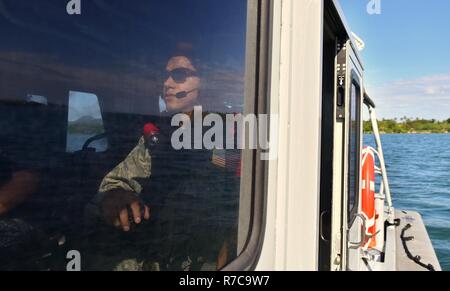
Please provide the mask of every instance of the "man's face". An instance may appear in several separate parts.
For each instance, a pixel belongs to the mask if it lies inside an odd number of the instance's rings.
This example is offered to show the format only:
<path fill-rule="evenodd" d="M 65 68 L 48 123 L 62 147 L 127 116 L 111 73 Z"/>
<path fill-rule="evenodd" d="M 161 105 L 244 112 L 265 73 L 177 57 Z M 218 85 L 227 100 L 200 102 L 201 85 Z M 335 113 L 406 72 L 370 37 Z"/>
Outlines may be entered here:
<path fill-rule="evenodd" d="M 198 76 L 196 76 L 196 70 L 189 59 L 186 57 L 178 56 L 170 59 L 167 65 L 166 70 L 168 76 L 164 83 L 165 94 L 164 97 L 168 111 L 173 112 L 188 112 L 192 111 L 198 96 L 198 89 L 200 85 L 200 80 Z"/>

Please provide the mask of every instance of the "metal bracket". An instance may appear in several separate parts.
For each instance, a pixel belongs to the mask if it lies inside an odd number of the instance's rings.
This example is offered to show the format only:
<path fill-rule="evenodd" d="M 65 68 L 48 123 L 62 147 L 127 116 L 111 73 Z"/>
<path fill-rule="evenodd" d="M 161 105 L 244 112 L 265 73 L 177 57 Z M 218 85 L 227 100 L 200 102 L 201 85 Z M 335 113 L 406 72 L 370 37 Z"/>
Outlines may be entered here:
<path fill-rule="evenodd" d="M 337 121 L 341 121 L 341 122 L 345 120 L 345 103 L 346 85 L 347 63 L 346 43 L 338 40 L 336 50 L 337 55 L 336 66 L 337 87 L 336 94 L 336 117 Z"/>

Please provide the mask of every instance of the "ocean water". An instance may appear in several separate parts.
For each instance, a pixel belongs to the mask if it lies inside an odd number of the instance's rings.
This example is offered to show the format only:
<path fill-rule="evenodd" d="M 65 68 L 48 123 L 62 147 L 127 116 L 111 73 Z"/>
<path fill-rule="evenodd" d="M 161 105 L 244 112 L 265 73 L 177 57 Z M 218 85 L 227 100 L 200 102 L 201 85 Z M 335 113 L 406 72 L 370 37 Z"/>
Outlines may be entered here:
<path fill-rule="evenodd" d="M 85 143 L 88 139 L 96 135 L 94 134 L 88 134 L 72 133 L 67 135 L 67 144 L 66 151 L 71 153 L 82 150 Z M 107 150 L 108 146 L 107 140 L 108 139 L 104 138 L 103 139 L 97 140 L 89 144 L 89 147 L 94 148 L 95 148 L 97 152 L 103 152 Z"/>
<path fill-rule="evenodd" d="M 450 270 L 450 134 L 394 135 L 385 135 L 381 137 L 394 206 L 398 209 L 417 211 L 422 215 L 443 270 Z M 364 140 L 365 145 L 374 145 L 375 143 L 372 135 L 365 135 Z"/>
<path fill-rule="evenodd" d="M 450 135 L 429 134 L 431 135 L 382 135 L 382 140 L 390 184 L 395 207 L 399 209 L 416 211 L 422 214 L 428 231 L 438 256 L 443 270 L 450 271 Z M 75 170 L 70 169 L 66 172 L 57 173 L 60 178 L 57 183 L 61 189 L 56 189 L 68 194 L 81 192 L 93 196 L 98 186 L 98 178 L 88 173 L 84 174 L 76 170 L 78 163 L 68 160 L 70 166 L 75 167 Z M 47 266 L 65 266 L 66 249 L 53 251 L 53 243 L 49 248 L 54 252 L 52 256 L 41 259 L 36 263 L 34 258 L 28 269 L 47 269 Z M 59 203 L 58 209 L 67 209 L 63 206 L 69 205 L 68 210 L 75 208 L 74 212 L 67 212 L 65 216 L 56 215 L 58 223 L 68 227 L 66 216 L 71 218 L 78 208 L 69 206 L 78 202 L 74 199 L 70 200 L 64 197 Z M 74 135 L 69 140 L 68 149 L 74 151 L 79 150 L 90 136 Z M 83 251 L 83 257 L 93 261 L 111 263 L 99 251 L 97 256 L 89 256 Z M 111 244 L 111 240 L 102 237 L 101 243 L 106 240 L 108 248 L 104 248 L 109 253 L 113 247 L 117 247 L 123 250 L 123 244 Z M 14 259 L 12 269 L 16 268 L 22 270 L 28 267 L 24 261 Z M 78 249 L 84 245 L 77 240 L 73 242 L 69 238 L 67 247 L 71 249 Z M 93 168 L 103 174 L 108 170 L 97 169 L 97 167 L 103 160 L 92 160 Z M 121 237 L 124 243 L 130 243 L 138 252 L 142 250 L 135 245 L 135 241 Z M 365 135 L 365 145 L 374 145 L 373 136 Z M 17 222 L 13 225 L 7 225 L 17 232 L 24 228 Z M 107 147 L 107 143 L 94 143 L 90 146 L 100 149 Z M 40 205 L 49 207 L 44 195 Z M 70 176 L 73 174 L 83 175 L 83 180 Z M 91 244 L 93 240 L 85 240 Z M 45 249 L 47 254 L 47 246 L 44 244 Z M 141 245 L 148 241 L 143 240 Z M 92 188 L 90 192 L 85 190 Z M 136 233 L 137 237 L 142 233 Z M 217 190 L 212 193 L 219 193 Z M 101 237 L 102 233 L 97 234 Z"/>

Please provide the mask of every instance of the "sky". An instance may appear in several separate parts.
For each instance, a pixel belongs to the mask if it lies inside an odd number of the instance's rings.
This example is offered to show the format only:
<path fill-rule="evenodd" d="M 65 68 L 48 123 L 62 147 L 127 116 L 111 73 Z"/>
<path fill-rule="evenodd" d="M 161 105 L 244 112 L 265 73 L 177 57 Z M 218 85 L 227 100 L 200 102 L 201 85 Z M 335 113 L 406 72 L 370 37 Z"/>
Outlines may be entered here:
<path fill-rule="evenodd" d="M 0 0 L 0 34 L 3 38 L 0 44 L 0 74 L 5 77 L 4 84 L 9 84 L 0 88 L 0 97 L 19 101 L 29 94 L 45 96 L 51 104 L 66 104 L 69 91 L 89 92 L 96 94 L 101 101 L 102 111 L 149 115 L 159 114 L 158 98 L 162 94 L 166 63 L 179 47 L 190 48 L 187 53 L 191 56 L 202 80 L 200 101 L 206 110 L 221 112 L 240 112 L 244 102 L 247 11 L 247 0 L 228 0 L 224 1 L 202 0 L 133 0 L 131 4 L 123 0 L 106 0 L 82 1 L 81 15 L 68 15 L 66 11 L 67 0 Z M 79 100 L 77 105 L 89 114 L 90 99 L 80 99 L 87 102 L 85 107 Z M 84 111 L 73 113 L 72 120 L 81 117 Z"/>
<path fill-rule="evenodd" d="M 69 104 L 68 117 L 68 121 L 71 122 L 75 121 L 82 117 L 89 116 L 95 119 L 101 119 L 102 117 L 99 104 L 98 97 L 94 94 L 81 92 L 77 92 L 71 91 L 69 94 Z"/>
<path fill-rule="evenodd" d="M 413 117 L 442 120 L 450 118 L 450 16 L 450 0 L 380 0 L 380 14 L 369 14 L 367 8 L 369 2 L 377 0 L 339 0 L 346 18 L 353 32 L 365 41 L 366 48 L 361 52 L 366 71 L 365 79 L 366 89 L 377 105 L 378 118 Z"/>

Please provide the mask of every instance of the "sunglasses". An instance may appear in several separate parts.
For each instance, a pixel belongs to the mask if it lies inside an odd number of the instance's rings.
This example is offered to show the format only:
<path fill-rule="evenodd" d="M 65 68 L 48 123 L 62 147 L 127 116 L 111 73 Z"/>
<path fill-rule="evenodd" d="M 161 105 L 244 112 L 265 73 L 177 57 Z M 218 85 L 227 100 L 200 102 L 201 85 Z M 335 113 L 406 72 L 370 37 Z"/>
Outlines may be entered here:
<path fill-rule="evenodd" d="M 183 68 L 178 68 L 166 73 L 166 80 L 170 78 L 171 77 L 177 84 L 181 84 L 185 82 L 186 82 L 187 78 L 194 76 L 198 76 L 196 72 L 189 69 Z"/>

